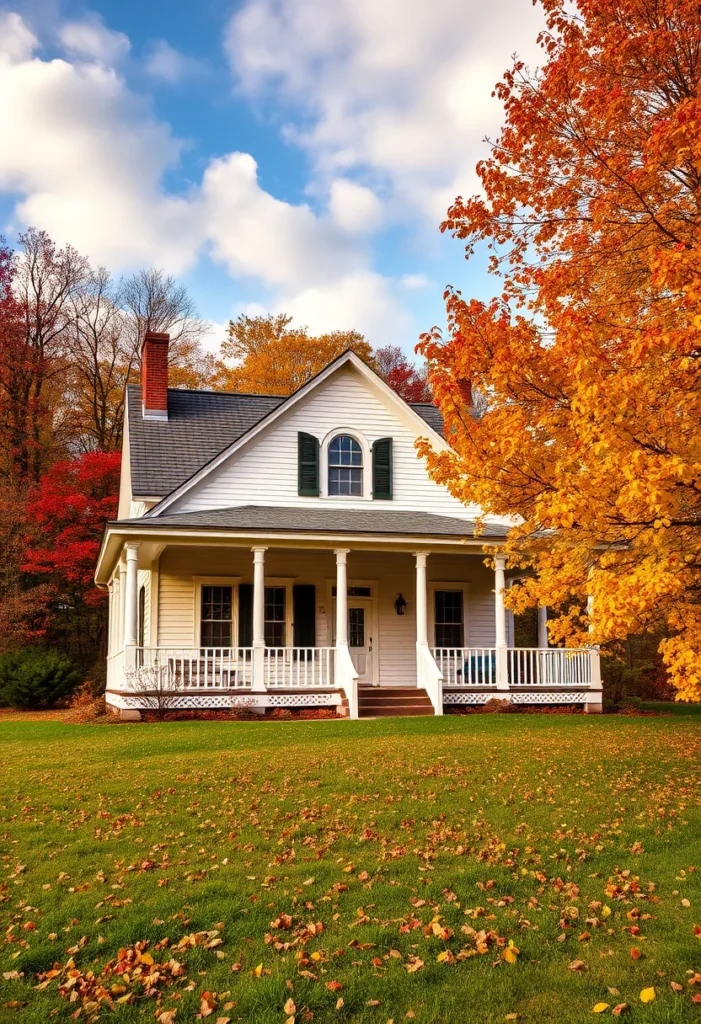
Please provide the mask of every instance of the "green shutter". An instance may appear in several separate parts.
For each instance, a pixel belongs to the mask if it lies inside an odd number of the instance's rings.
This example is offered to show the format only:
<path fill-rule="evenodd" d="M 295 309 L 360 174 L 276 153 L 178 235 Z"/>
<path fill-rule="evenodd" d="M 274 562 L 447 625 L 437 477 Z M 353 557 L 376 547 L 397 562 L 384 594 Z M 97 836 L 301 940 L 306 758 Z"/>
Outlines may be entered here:
<path fill-rule="evenodd" d="M 294 584 L 293 589 L 293 647 L 315 647 L 316 643 L 315 623 L 316 605 L 316 589 L 314 585 L 302 584 Z"/>
<path fill-rule="evenodd" d="M 373 488 L 373 499 L 392 499 L 393 495 L 392 438 L 384 438 L 374 441 L 372 448 Z"/>
<path fill-rule="evenodd" d="M 298 432 L 298 495 L 319 497 L 319 442 L 315 436 L 303 432 Z"/>
<path fill-rule="evenodd" d="M 252 612 L 253 586 L 249 583 L 239 583 L 238 635 L 238 645 L 241 647 L 251 647 L 253 631 L 252 628 L 252 621 L 253 617 Z"/>

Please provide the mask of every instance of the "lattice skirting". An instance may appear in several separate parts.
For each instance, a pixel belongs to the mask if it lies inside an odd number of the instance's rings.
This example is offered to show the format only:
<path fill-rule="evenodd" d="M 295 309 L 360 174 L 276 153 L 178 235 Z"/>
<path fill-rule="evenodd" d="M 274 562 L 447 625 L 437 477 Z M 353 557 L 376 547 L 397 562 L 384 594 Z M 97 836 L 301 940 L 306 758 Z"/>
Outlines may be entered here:
<path fill-rule="evenodd" d="M 169 707 L 182 710 L 215 709 L 225 709 L 239 707 L 261 708 L 270 707 L 291 707 L 333 706 L 341 704 L 342 696 L 337 692 L 327 692 L 323 693 L 309 692 L 268 693 L 267 694 L 253 693 L 238 694 L 209 692 L 200 694 L 184 694 L 177 697 Z M 153 703 L 137 694 L 128 694 L 108 691 L 106 695 L 106 702 L 115 708 L 127 710 L 146 710 L 153 709 Z"/>
<path fill-rule="evenodd" d="M 511 692 L 503 691 L 481 692 L 458 692 L 454 693 L 444 690 L 443 695 L 443 705 L 472 705 L 485 703 L 491 699 L 509 699 L 516 704 L 582 704 L 601 701 L 601 694 L 597 691 L 579 690 L 550 692 L 535 690 L 527 692 Z"/>

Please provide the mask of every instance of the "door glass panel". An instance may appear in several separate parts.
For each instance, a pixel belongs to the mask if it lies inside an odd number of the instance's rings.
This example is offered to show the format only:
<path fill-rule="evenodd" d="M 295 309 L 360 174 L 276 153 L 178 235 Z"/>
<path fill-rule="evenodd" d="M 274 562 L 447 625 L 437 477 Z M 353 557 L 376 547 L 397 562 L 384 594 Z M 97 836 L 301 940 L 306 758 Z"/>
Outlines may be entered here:
<path fill-rule="evenodd" d="M 361 607 L 351 607 L 349 610 L 349 643 L 350 647 L 365 647 L 365 609 Z"/>

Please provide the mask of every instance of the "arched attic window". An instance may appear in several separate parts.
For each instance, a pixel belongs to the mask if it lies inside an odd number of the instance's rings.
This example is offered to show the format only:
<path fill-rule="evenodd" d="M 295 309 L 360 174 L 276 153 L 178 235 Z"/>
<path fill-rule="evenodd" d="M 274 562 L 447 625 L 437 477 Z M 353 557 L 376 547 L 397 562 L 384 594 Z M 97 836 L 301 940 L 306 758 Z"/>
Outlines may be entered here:
<path fill-rule="evenodd" d="M 328 496 L 363 496 L 363 454 L 361 446 L 354 438 L 347 434 L 340 434 L 333 438 L 328 447 Z"/>

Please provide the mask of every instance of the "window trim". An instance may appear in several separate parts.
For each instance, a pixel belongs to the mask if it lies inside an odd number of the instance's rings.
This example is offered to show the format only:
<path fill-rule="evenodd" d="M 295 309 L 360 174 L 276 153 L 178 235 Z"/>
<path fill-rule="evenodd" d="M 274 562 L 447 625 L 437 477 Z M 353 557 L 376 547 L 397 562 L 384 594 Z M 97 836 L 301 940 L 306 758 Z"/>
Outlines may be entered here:
<path fill-rule="evenodd" d="M 427 586 L 428 594 L 429 617 L 428 632 L 430 640 L 429 645 L 432 649 L 436 647 L 435 614 L 435 597 L 436 591 L 462 591 L 463 644 L 465 649 L 469 647 L 469 614 L 468 610 L 469 590 L 469 584 L 459 581 L 429 581 Z"/>
<path fill-rule="evenodd" d="M 330 431 L 322 440 L 320 450 L 320 496 L 325 499 L 345 502 L 372 501 L 372 460 L 371 447 L 366 437 L 356 429 L 340 425 Z M 329 495 L 329 446 L 334 439 L 342 435 L 349 436 L 359 444 L 362 452 L 362 486 L 360 495 Z"/>
<path fill-rule="evenodd" d="M 193 645 L 193 647 L 201 647 L 202 607 L 202 586 L 232 586 L 232 649 L 236 648 L 238 639 L 239 600 L 238 585 L 242 581 L 242 576 L 193 576 L 194 590 Z"/>

